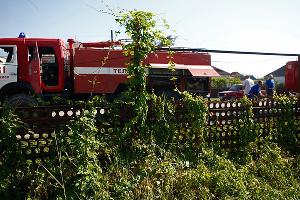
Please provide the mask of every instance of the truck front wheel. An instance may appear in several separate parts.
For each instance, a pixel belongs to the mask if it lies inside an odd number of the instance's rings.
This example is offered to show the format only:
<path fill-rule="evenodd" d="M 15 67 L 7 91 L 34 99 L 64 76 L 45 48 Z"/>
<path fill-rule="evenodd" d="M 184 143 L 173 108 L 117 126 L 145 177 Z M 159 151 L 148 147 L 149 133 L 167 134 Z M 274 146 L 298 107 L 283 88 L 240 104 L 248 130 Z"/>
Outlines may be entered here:
<path fill-rule="evenodd" d="M 26 94 L 16 94 L 8 98 L 7 102 L 8 106 L 10 106 L 14 108 L 17 107 L 32 107 L 37 105 L 37 101 L 32 97 Z"/>

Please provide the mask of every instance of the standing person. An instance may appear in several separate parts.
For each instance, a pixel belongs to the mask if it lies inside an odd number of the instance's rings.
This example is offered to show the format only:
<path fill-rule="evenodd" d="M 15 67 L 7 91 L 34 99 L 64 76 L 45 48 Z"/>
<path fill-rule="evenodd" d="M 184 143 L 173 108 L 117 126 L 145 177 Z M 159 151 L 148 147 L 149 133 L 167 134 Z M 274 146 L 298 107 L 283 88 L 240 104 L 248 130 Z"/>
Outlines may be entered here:
<path fill-rule="evenodd" d="M 248 97 L 251 98 L 262 96 L 263 96 L 261 92 L 261 88 L 263 84 L 264 83 L 260 80 L 259 79 L 258 83 L 251 87 L 251 88 L 248 94 Z"/>
<path fill-rule="evenodd" d="M 273 80 L 273 76 L 274 75 L 270 74 L 268 80 L 266 80 L 266 91 L 268 96 L 272 96 L 274 95 L 275 83 L 274 78 Z"/>
<path fill-rule="evenodd" d="M 250 77 L 250 75 L 246 75 L 246 78 L 243 83 L 244 95 L 248 95 L 249 92 L 251 88 L 254 84 L 254 82 Z"/>

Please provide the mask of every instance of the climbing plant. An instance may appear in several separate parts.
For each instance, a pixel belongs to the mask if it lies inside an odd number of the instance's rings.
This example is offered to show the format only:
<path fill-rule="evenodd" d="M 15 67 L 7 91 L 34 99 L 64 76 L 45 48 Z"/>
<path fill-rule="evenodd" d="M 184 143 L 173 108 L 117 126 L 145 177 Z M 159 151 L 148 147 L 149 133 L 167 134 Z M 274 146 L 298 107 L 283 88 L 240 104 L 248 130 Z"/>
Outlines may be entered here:
<path fill-rule="evenodd" d="M 280 143 L 288 149 L 293 150 L 295 151 L 297 146 L 297 140 L 295 132 L 297 129 L 296 117 L 294 117 L 294 112 L 296 111 L 294 107 L 295 104 L 297 100 L 295 97 L 290 97 L 282 95 L 275 95 L 274 100 L 277 104 L 278 110 L 277 108 L 277 112 L 279 112 L 280 116 L 277 120 L 277 132 L 275 132 L 275 135 L 279 143 Z"/>
<path fill-rule="evenodd" d="M 120 15 L 116 20 L 120 26 L 124 27 L 126 35 L 133 41 L 124 45 L 123 46 L 124 54 L 131 57 L 130 62 L 127 63 L 127 69 L 129 81 L 129 97 L 132 101 L 133 109 L 134 113 L 134 117 L 131 121 L 131 125 L 138 125 L 138 132 L 143 131 L 143 126 L 144 126 L 148 110 L 147 102 L 146 81 L 146 67 L 144 61 L 150 53 L 155 53 L 156 48 L 156 44 L 160 44 L 166 46 L 170 44 L 171 40 L 167 38 L 163 31 L 161 29 L 157 29 L 157 22 L 159 21 L 154 14 L 150 12 L 141 11 L 137 11 L 133 11 L 125 12 Z M 165 28 L 169 27 L 163 19 L 162 24 Z"/>

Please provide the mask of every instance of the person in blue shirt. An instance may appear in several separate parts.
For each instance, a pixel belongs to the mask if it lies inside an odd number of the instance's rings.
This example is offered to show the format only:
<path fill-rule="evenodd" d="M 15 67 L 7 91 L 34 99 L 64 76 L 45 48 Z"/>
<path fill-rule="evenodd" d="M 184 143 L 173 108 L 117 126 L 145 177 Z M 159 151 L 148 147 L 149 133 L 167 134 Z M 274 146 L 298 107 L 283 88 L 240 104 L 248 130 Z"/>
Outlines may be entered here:
<path fill-rule="evenodd" d="M 275 87 L 275 83 L 273 77 L 273 75 L 269 75 L 268 81 L 267 79 L 266 82 L 266 91 L 268 96 L 273 96 Z"/>
<path fill-rule="evenodd" d="M 263 84 L 264 83 L 260 80 L 259 82 L 258 80 L 258 83 L 251 87 L 251 88 L 248 94 L 248 97 L 251 98 L 262 96 L 261 92 L 261 88 Z"/>

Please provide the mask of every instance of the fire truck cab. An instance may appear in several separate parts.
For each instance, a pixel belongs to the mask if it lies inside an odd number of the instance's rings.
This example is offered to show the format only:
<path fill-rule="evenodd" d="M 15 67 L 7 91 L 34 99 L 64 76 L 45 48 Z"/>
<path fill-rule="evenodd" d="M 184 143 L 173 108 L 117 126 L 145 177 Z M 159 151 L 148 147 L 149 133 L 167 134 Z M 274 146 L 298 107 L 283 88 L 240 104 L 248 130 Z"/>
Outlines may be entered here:
<path fill-rule="evenodd" d="M 0 95 L 1 101 L 7 100 L 10 102 L 21 101 L 25 104 L 31 104 L 35 101 L 29 97 L 34 94 L 60 93 L 64 90 L 65 80 L 64 76 L 65 74 L 64 63 L 67 56 L 68 52 L 63 41 L 59 39 L 42 39 L 20 38 L 0 38 Z M 25 100 L 25 96 L 27 96 Z"/>

